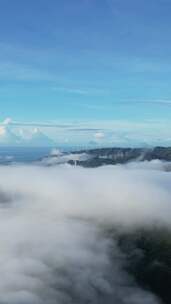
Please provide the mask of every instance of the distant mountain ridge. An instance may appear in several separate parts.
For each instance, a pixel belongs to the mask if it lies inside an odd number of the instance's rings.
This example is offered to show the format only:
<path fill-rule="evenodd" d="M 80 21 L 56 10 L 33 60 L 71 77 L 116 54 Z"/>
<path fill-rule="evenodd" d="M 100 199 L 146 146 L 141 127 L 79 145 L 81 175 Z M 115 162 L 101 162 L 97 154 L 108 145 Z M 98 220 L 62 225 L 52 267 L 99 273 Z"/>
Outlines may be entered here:
<path fill-rule="evenodd" d="M 96 167 L 109 164 L 123 164 L 132 161 L 137 161 L 135 160 L 142 161 L 150 161 L 156 159 L 166 161 L 171 161 L 171 147 L 165 147 L 143 148 L 119 148 L 115 147 L 117 148 L 108 148 L 92 149 L 87 151 L 87 152 L 91 157 L 85 162 L 78 162 L 78 164 L 87 167 Z M 80 152 L 81 153 L 84 151 Z"/>
<path fill-rule="evenodd" d="M 44 159 L 45 163 L 51 165 L 63 163 L 67 163 L 73 165 L 78 165 L 84 167 L 90 167 L 90 168 L 103 166 L 104 165 L 109 165 L 124 164 L 133 161 L 149 161 L 157 159 L 164 161 L 171 161 L 171 147 L 165 147 L 143 148 L 120 148 L 115 147 L 113 148 L 107 148 L 89 149 L 77 151 L 71 153 L 67 152 L 62 154 L 54 154 L 49 156 Z M 83 154 L 84 158 L 81 158 Z"/>

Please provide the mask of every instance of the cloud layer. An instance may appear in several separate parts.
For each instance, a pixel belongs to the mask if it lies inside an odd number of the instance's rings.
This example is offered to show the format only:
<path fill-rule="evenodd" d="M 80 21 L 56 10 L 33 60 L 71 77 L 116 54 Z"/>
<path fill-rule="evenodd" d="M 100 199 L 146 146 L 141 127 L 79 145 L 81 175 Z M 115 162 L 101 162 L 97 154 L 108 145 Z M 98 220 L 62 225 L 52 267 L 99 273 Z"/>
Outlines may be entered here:
<path fill-rule="evenodd" d="M 1 274 L 0 289 L 1 303 L 21 304 L 64 303 L 91 303 L 146 304 L 156 304 L 160 301 L 152 294 L 139 288 L 131 276 L 124 271 L 125 257 L 120 251 L 115 238 L 111 239 L 106 232 L 110 226 L 114 231 L 119 228 L 126 231 L 155 224 L 164 225 L 171 229 L 170 222 L 171 206 L 170 202 L 171 192 L 170 187 L 171 177 L 170 173 L 159 171 L 154 167 L 146 169 L 141 164 L 141 169 L 136 166 L 115 166 L 96 169 L 87 169 L 71 167 L 67 165 L 53 168 L 22 166 L 0 167 L 0 245 L 1 249 L 0 256 Z"/>
<path fill-rule="evenodd" d="M 23 138 L 27 143 L 27 138 L 26 134 L 34 134 L 35 127 L 40 133 L 44 135 L 44 139 L 43 146 L 56 145 L 54 144 L 62 146 L 66 145 L 73 146 L 110 146 L 133 147 L 137 146 L 139 147 L 156 146 L 160 145 L 165 146 L 170 146 L 171 142 L 170 131 L 171 127 L 170 120 L 164 119 L 152 120 L 148 119 L 142 121 L 132 120 L 133 121 L 116 119 L 114 120 L 106 120 L 74 121 L 63 121 L 61 120 L 49 122 L 22 122 L 13 120 L 9 117 L 0 123 L 0 129 L 3 130 L 7 129 L 16 136 L 18 137 L 18 141 L 23 143 Z M 14 146 L 14 142 L 10 141 L 9 145 Z M 1 133 L 0 135 L 0 145 L 1 143 Z M 39 145 L 39 141 L 37 141 L 37 145 Z M 35 140 L 33 145 L 36 145 Z M 49 140 L 47 142 L 47 136 Z"/>

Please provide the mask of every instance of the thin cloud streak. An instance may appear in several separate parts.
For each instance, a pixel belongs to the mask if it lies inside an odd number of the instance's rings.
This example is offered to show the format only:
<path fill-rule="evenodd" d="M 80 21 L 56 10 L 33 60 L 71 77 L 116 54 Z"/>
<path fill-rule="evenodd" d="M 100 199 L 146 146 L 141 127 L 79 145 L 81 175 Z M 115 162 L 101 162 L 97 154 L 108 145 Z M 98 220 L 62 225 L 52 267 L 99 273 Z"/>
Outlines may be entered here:
<path fill-rule="evenodd" d="M 38 123 L 34 122 L 36 123 L 28 122 L 29 123 L 25 122 L 11 122 L 7 124 L 10 126 L 18 127 L 22 126 L 20 127 L 39 127 L 54 128 L 68 128 L 72 126 L 72 125 L 63 124 L 47 123 Z M 0 123 L 1 126 L 4 126 L 8 125 L 4 122 L 2 123 Z"/>

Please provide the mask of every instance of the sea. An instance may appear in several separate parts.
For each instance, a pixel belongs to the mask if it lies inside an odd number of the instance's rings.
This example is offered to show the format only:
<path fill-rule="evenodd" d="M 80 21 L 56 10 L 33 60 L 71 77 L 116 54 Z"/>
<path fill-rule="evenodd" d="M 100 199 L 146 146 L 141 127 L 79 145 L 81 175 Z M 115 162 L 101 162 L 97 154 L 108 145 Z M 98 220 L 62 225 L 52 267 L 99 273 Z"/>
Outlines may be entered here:
<path fill-rule="evenodd" d="M 0 147 L 0 164 L 4 164 L 13 162 L 22 163 L 27 163 L 36 161 L 41 159 L 46 156 L 50 154 L 53 148 L 51 147 L 11 147 L 7 146 L 9 147 Z M 61 150 L 65 150 L 63 149 L 61 148 Z"/>

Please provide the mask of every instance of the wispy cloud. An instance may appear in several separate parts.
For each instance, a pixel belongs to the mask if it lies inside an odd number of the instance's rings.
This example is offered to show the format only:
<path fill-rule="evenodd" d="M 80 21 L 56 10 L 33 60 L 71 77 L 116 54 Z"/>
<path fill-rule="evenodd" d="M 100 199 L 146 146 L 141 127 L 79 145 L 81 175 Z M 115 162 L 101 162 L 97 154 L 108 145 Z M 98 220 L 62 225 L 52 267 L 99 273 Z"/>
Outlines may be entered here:
<path fill-rule="evenodd" d="M 130 105 L 128 104 L 132 105 L 133 104 L 149 104 L 168 106 L 166 105 L 170 106 L 171 104 L 171 99 L 169 98 L 151 99 L 146 99 L 136 98 L 138 99 L 132 98 L 133 99 L 129 98 L 130 99 L 125 99 L 118 101 L 118 103 Z"/>
<path fill-rule="evenodd" d="M 119 106 L 133 107 L 134 106 L 136 107 L 141 104 L 145 106 L 150 105 L 148 104 L 152 105 L 157 106 L 155 105 L 162 106 L 171 106 L 171 99 L 167 99 L 163 98 L 159 99 L 153 99 L 131 98 L 128 98 L 124 99 L 116 99 L 111 102 L 107 105 L 101 102 L 89 103 L 84 101 L 77 103 L 79 102 L 74 102 L 74 105 L 80 108 L 86 108 L 84 109 L 94 110 L 100 112 L 102 112 L 114 111 L 115 108 Z"/>
<path fill-rule="evenodd" d="M 30 65 L 20 64 L 12 62 L 0 62 L 0 79 L 6 80 L 24 81 L 52 81 L 56 80 L 57 82 L 57 78 L 55 74 L 54 76 L 53 74 L 41 69 L 36 68 Z"/>
<path fill-rule="evenodd" d="M 68 128 L 72 127 L 72 124 L 58 123 L 49 123 L 33 122 L 22 122 L 14 121 L 9 118 L 5 119 L 2 123 L 1 121 L 0 125 L 4 126 L 7 125 L 15 127 L 38 127 L 55 128 Z"/>
<path fill-rule="evenodd" d="M 171 106 L 171 98 L 170 100 L 168 99 L 161 99 L 157 100 L 152 100 L 149 102 L 162 105 L 166 105 Z"/>
<path fill-rule="evenodd" d="M 6 118 L 0 125 L 1 126 L 7 126 L 13 130 L 14 130 L 17 135 L 20 129 L 28 129 L 38 128 L 57 142 L 64 142 L 67 137 L 70 143 L 75 142 L 84 144 L 88 143 L 95 138 L 103 139 L 103 143 L 106 145 L 115 146 L 139 146 L 148 145 L 152 146 L 157 145 L 171 145 L 171 122 L 168 120 L 150 120 L 138 121 L 116 120 L 72 121 L 64 122 L 60 121 L 56 122 L 20 122 L 14 121 L 10 118 Z"/>
<path fill-rule="evenodd" d="M 89 94 L 89 91 L 87 90 L 77 88 L 65 87 L 56 87 L 58 86 L 52 88 L 52 90 L 59 92 L 70 93 L 72 94 L 85 95 Z"/>

